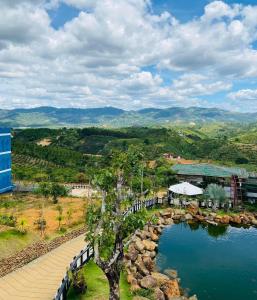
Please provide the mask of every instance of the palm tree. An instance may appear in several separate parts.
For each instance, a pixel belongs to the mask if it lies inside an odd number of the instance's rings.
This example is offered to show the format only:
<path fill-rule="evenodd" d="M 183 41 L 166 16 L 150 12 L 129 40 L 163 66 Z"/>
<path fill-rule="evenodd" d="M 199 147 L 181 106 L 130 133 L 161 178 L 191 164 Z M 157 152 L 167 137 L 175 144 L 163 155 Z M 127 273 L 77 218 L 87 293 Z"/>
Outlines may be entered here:
<path fill-rule="evenodd" d="M 217 207 L 217 203 L 220 205 L 227 202 L 227 198 L 226 193 L 223 187 L 219 185 L 215 184 L 209 184 L 206 190 L 207 194 L 212 201 L 213 203 L 213 209 L 217 210 L 216 209 Z"/>
<path fill-rule="evenodd" d="M 26 226 L 27 222 L 25 219 L 21 219 L 19 222 L 20 232 L 24 234 L 26 233 L 25 224 Z"/>
<path fill-rule="evenodd" d="M 58 229 L 60 232 L 61 228 L 61 222 L 63 219 L 63 214 L 62 216 L 63 212 L 63 209 L 61 205 L 58 205 L 57 208 L 58 214 L 57 218 L 58 224 Z"/>

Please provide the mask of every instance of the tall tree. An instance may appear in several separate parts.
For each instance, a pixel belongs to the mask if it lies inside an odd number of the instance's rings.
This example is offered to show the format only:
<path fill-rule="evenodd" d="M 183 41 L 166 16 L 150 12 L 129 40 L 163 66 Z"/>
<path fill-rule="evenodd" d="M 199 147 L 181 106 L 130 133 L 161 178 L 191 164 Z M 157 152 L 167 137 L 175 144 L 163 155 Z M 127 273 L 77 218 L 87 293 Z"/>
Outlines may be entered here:
<path fill-rule="evenodd" d="M 141 224 L 135 216 L 130 215 L 124 221 L 124 207 L 134 200 L 133 194 L 131 198 L 131 182 L 135 177 L 140 176 L 139 166 L 142 156 L 138 148 L 133 147 L 128 149 L 127 153 L 115 153 L 112 155 L 109 167 L 98 172 L 95 176 L 93 183 L 101 192 L 102 199 L 101 208 L 91 204 L 88 208 L 86 219 L 89 231 L 87 237 L 91 242 L 94 248 L 94 258 L 96 263 L 103 271 L 108 279 L 110 290 L 109 300 L 116 300 L 120 299 L 119 286 L 120 275 L 122 267 L 122 263 L 124 250 L 124 239 L 137 227 Z"/>

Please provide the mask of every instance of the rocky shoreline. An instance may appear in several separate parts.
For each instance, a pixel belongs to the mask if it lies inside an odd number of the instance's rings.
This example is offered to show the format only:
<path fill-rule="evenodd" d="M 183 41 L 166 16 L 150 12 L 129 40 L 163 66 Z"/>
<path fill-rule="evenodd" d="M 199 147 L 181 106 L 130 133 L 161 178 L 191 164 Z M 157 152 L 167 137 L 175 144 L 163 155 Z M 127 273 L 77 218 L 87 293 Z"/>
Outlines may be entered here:
<path fill-rule="evenodd" d="M 198 222 L 212 224 L 212 225 L 225 224 L 249 226 L 257 226 L 257 215 L 252 213 L 245 213 L 234 215 L 218 215 L 217 213 L 206 211 L 202 211 L 194 207 L 190 207 L 189 209 L 184 210 L 168 208 L 155 214 L 157 218 L 157 222 L 146 224 L 142 230 L 137 230 L 130 240 L 128 250 L 124 256 L 124 263 L 127 274 L 127 280 L 131 287 L 131 291 L 136 292 L 142 289 L 150 290 L 153 291 L 154 300 L 197 300 L 197 296 L 195 295 L 188 298 L 183 293 L 176 270 L 165 270 L 165 274 L 158 272 L 155 262 L 158 249 L 158 240 L 164 228 L 177 222 Z M 138 300 L 148 299 L 148 298 L 138 296 L 133 299 Z"/>

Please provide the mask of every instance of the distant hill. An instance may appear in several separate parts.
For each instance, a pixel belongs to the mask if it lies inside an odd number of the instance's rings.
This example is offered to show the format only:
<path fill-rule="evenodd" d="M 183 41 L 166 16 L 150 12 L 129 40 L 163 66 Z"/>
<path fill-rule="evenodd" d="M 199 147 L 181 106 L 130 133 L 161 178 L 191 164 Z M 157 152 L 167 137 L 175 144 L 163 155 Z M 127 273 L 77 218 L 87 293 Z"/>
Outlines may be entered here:
<path fill-rule="evenodd" d="M 177 107 L 173 107 L 165 109 L 149 108 L 136 111 L 127 111 L 113 107 L 93 108 L 88 109 L 72 108 L 39 107 L 35 108 L 27 109 L 0 110 L 0 126 L 21 127 L 69 127 L 74 126 L 78 127 L 85 126 L 96 126 L 119 127 L 134 126 L 167 125 L 170 123 L 187 123 L 194 122 L 199 124 L 213 122 L 237 122 L 248 123 L 257 121 L 257 113 L 240 113 L 232 112 L 216 108 L 209 108 L 191 107 L 187 108 Z"/>

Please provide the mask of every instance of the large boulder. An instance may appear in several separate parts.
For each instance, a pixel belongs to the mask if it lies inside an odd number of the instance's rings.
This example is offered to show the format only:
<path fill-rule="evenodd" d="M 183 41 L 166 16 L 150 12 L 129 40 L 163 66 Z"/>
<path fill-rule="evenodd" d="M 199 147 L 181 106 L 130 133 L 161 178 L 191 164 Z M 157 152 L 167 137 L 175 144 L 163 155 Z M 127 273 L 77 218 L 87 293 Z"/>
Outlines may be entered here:
<path fill-rule="evenodd" d="M 199 212 L 199 208 L 197 203 L 193 203 L 191 202 L 187 207 L 187 209 L 190 213 L 194 215 L 198 213 Z"/>
<path fill-rule="evenodd" d="M 213 212 L 212 211 L 209 215 L 214 218 L 217 216 L 217 213 Z"/>
<path fill-rule="evenodd" d="M 163 291 L 166 300 L 171 300 L 175 297 L 179 297 L 181 295 L 180 292 L 179 285 L 177 280 L 168 280 L 161 288 L 162 292 Z"/>
<path fill-rule="evenodd" d="M 236 224 L 241 224 L 241 219 L 239 215 L 236 215 L 232 217 L 232 222 Z"/>
<path fill-rule="evenodd" d="M 150 237 L 152 241 L 157 242 L 159 240 L 159 236 L 156 234 L 152 232 L 151 234 L 150 232 Z"/>
<path fill-rule="evenodd" d="M 132 265 L 131 260 L 125 259 L 124 260 L 124 264 L 127 270 L 128 269 L 132 267 Z"/>
<path fill-rule="evenodd" d="M 125 258 L 132 261 L 132 262 L 136 261 L 137 258 L 139 253 L 138 250 L 135 249 L 135 246 L 131 247 L 130 247 L 128 251 L 129 251 L 129 252 L 125 254 Z"/>
<path fill-rule="evenodd" d="M 172 211 L 169 209 L 166 210 L 161 212 L 160 213 L 163 218 L 171 218 L 172 216 Z"/>
<path fill-rule="evenodd" d="M 149 251 L 154 251 L 156 249 L 157 245 L 155 242 L 147 240 L 143 240 L 142 242 L 144 249 L 148 250 Z"/>
<path fill-rule="evenodd" d="M 161 273 L 156 272 L 152 272 L 151 275 L 154 279 L 155 278 L 159 287 L 163 285 L 171 279 L 166 275 Z"/>
<path fill-rule="evenodd" d="M 141 289 L 141 287 L 137 284 L 131 284 L 130 289 L 132 292 L 135 292 Z"/>
<path fill-rule="evenodd" d="M 176 279 L 178 276 L 178 272 L 176 270 L 172 269 L 168 269 L 164 270 L 164 273 L 170 277 L 172 279 Z"/>
<path fill-rule="evenodd" d="M 164 229 L 160 226 L 159 226 L 155 228 L 157 229 L 156 230 L 158 234 L 161 234 L 162 233 L 162 229 Z"/>
<path fill-rule="evenodd" d="M 170 225 L 174 223 L 172 218 L 166 218 L 164 221 L 165 226 L 166 225 Z"/>
<path fill-rule="evenodd" d="M 149 270 L 151 272 L 154 270 L 155 266 L 153 259 L 148 255 L 146 256 L 145 254 L 142 258 L 144 264 L 148 271 Z"/>
<path fill-rule="evenodd" d="M 134 275 L 134 277 L 137 273 L 137 267 L 134 265 L 132 265 L 127 271 Z"/>
<path fill-rule="evenodd" d="M 187 215 L 186 213 L 184 217 L 186 221 L 192 220 L 193 218 L 193 216 L 189 213 L 187 213 Z"/>
<path fill-rule="evenodd" d="M 144 242 L 139 239 L 136 239 L 135 244 L 135 249 L 139 251 L 140 253 L 144 253 L 143 252 L 145 248 L 144 244 L 142 243 Z"/>
<path fill-rule="evenodd" d="M 205 221 L 205 217 L 202 215 L 196 215 L 194 216 L 196 220 L 197 219 L 200 223 L 201 222 Z"/>
<path fill-rule="evenodd" d="M 150 254 L 150 256 L 153 260 L 156 256 L 156 252 L 155 251 L 151 251 Z"/>
<path fill-rule="evenodd" d="M 157 280 L 153 277 L 150 275 L 146 276 L 140 281 L 140 283 L 141 287 L 147 289 L 152 289 L 156 287 L 157 287 Z"/>
<path fill-rule="evenodd" d="M 222 216 L 217 215 L 214 219 L 215 222 L 220 223 L 222 218 Z"/>
<path fill-rule="evenodd" d="M 159 300 L 165 300 L 165 298 L 164 294 L 159 288 L 155 288 L 154 291 L 154 299 Z"/>
<path fill-rule="evenodd" d="M 137 281 L 135 277 L 131 274 L 130 273 L 127 277 L 127 281 L 130 285 L 133 284 L 137 284 Z"/>
<path fill-rule="evenodd" d="M 177 214 L 173 216 L 173 220 L 178 221 L 182 220 L 180 219 L 184 217 L 180 214 Z"/>
<path fill-rule="evenodd" d="M 163 225 L 165 223 L 165 219 L 161 217 L 159 217 L 157 223 L 159 225 Z"/>
<path fill-rule="evenodd" d="M 230 216 L 226 215 L 225 215 L 221 218 L 220 222 L 223 224 L 229 224 L 231 219 Z"/>
<path fill-rule="evenodd" d="M 148 231 L 144 230 L 140 231 L 138 231 L 136 232 L 136 236 L 137 236 L 142 240 L 146 239 L 150 237 L 150 233 Z"/>
<path fill-rule="evenodd" d="M 257 219 L 253 218 L 252 218 L 251 222 L 253 226 L 254 225 L 257 226 Z"/>
<path fill-rule="evenodd" d="M 136 259 L 135 265 L 137 268 L 138 272 L 144 276 L 146 276 L 150 274 L 150 272 L 146 267 L 141 257 L 142 256 L 138 256 L 137 261 Z"/>
<path fill-rule="evenodd" d="M 247 215 L 243 214 L 241 216 L 240 214 L 241 222 L 246 225 L 250 224 L 250 219 Z"/>
<path fill-rule="evenodd" d="M 197 300 L 197 296 L 196 295 L 192 295 L 194 296 L 189 297 L 189 300 Z"/>

